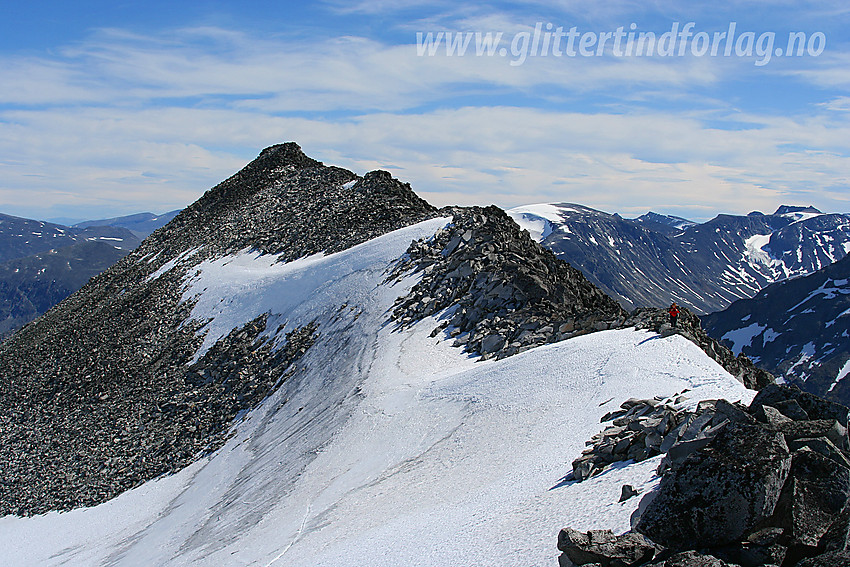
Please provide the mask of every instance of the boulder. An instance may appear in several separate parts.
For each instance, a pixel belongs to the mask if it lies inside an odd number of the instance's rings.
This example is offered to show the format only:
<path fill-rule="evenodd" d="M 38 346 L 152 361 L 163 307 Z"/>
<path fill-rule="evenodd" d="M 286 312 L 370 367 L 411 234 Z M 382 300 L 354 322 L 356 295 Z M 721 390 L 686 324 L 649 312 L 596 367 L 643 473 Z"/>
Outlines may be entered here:
<path fill-rule="evenodd" d="M 758 408 L 768 404 L 776 409 L 778 405 L 787 409 L 794 405 L 789 403 L 794 400 L 811 420 L 835 419 L 846 428 L 848 424 L 849 411 L 846 406 L 826 400 L 815 395 L 802 391 L 794 386 L 779 385 L 774 383 L 762 388 L 750 404 L 750 411 L 755 414 Z"/>
<path fill-rule="evenodd" d="M 481 342 L 481 352 L 488 354 L 501 350 L 504 346 L 506 341 L 503 337 L 497 334 L 493 334 L 484 338 Z"/>
<path fill-rule="evenodd" d="M 629 499 L 633 497 L 638 495 L 641 491 L 635 489 L 632 485 L 626 484 L 622 486 L 619 502 L 624 502 Z"/>
<path fill-rule="evenodd" d="M 679 468 L 672 471 L 662 479 L 656 496 L 645 509 L 637 522 L 636 530 L 657 543 L 675 550 L 689 550 L 698 542 L 700 546 L 717 547 L 739 541 L 753 528 L 772 515 L 791 466 L 791 455 L 781 434 L 756 425 L 732 424 L 726 428 L 706 447 L 690 455 Z"/>
<path fill-rule="evenodd" d="M 784 524 L 790 526 L 795 543 L 813 547 L 818 546 L 821 540 L 846 507 L 850 498 L 850 470 L 830 459 L 807 448 L 802 448 L 794 454 L 789 478 L 790 506 L 783 511 L 787 515 Z"/>
<path fill-rule="evenodd" d="M 629 533 L 618 536 L 609 530 L 592 530 L 585 533 L 569 528 L 563 528 L 559 534 L 558 541 L 558 549 L 573 563 L 580 566 L 598 564 L 602 567 L 631 567 L 645 564 L 653 558 L 657 550 L 655 546 L 640 534 Z"/>
<path fill-rule="evenodd" d="M 662 562 L 657 564 L 660 567 L 728 567 L 728 564 L 721 560 L 710 555 L 705 555 L 692 551 L 686 551 L 674 555 Z"/>

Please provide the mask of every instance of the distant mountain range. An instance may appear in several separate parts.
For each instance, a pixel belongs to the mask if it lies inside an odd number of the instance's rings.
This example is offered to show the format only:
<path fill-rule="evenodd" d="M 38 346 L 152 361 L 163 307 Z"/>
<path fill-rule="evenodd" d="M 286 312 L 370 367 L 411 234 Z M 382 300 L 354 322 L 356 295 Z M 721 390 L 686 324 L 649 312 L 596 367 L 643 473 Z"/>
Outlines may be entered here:
<path fill-rule="evenodd" d="M 850 249 L 850 216 L 843 214 L 826 214 L 811 207 L 781 206 L 770 216 L 756 211 L 745 216 L 720 215 L 705 223 L 695 223 L 686 219 L 653 213 L 630 219 L 578 205 L 565 203 L 527 206 L 513 209 L 508 213 L 535 238 L 559 257 L 577 267 L 592 281 L 628 309 L 643 306 L 664 306 L 674 301 L 699 313 L 705 314 L 724 309 L 734 301 L 750 297 L 772 282 L 811 273 L 845 256 Z"/>
<path fill-rule="evenodd" d="M 155 230 L 163 226 L 172 220 L 181 210 L 175 210 L 159 215 L 148 212 L 135 214 L 119 217 L 104 219 L 85 221 L 72 225 L 73 228 L 77 228 L 100 227 L 105 226 L 126 228 L 136 235 L 140 240 L 145 238 Z"/>
<path fill-rule="evenodd" d="M 850 399 L 850 380 L 846 379 L 850 371 L 850 256 L 807 276 L 785 280 L 768 286 L 750 299 L 737 301 L 723 311 L 703 317 L 703 323 L 710 334 L 717 339 L 728 342 L 736 353 L 742 352 L 773 374 L 816 394 L 845 400 Z"/>
<path fill-rule="evenodd" d="M 80 288 L 92 277 L 100 273 L 137 247 L 143 238 L 172 219 L 177 211 L 158 216 L 146 213 L 96 221 L 88 221 L 69 226 L 0 214 L 0 338 L 31 321 Z"/>

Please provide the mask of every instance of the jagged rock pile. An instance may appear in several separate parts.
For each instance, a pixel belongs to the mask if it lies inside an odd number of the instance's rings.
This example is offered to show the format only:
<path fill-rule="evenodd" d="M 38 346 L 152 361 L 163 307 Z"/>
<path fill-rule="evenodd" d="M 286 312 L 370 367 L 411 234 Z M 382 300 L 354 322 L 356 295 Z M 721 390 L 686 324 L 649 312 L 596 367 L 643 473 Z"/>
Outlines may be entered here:
<path fill-rule="evenodd" d="M 485 208 L 454 209 L 453 223 L 430 239 L 413 242 L 408 250 L 407 258 L 393 270 L 390 279 L 402 277 L 411 272 L 422 272 L 422 278 L 407 296 L 399 298 L 392 315 L 394 320 L 405 326 L 453 306 L 434 334 L 445 328 L 467 352 L 480 353 L 482 359 L 506 357 L 534 347 L 592 331 L 620 327 L 627 315 L 619 305 L 586 280 L 582 274 L 536 243 L 501 209 L 492 206 Z"/>
<path fill-rule="evenodd" d="M 669 322 L 669 317 L 665 309 L 654 308 L 639 308 L 632 313 L 626 322 L 624 326 L 632 326 L 638 329 L 648 329 L 665 336 L 677 333 L 692 341 L 730 373 L 751 389 L 759 389 L 773 382 L 775 378 L 768 372 L 755 366 L 750 359 L 743 355 L 735 356 L 730 349 L 709 336 L 703 329 L 699 318 L 686 308 L 682 308 L 677 323 L 677 328 L 673 329 Z"/>
<path fill-rule="evenodd" d="M 678 465 L 692 452 L 706 445 L 724 427 L 746 408 L 723 400 L 701 401 L 694 410 L 676 409 L 675 405 L 685 400 L 685 391 L 667 399 L 662 398 L 647 400 L 630 399 L 623 403 L 620 410 L 607 414 L 601 418 L 603 422 L 613 420 L 611 425 L 591 438 L 581 456 L 572 463 L 572 479 L 582 481 L 603 471 L 612 463 L 629 460 L 638 462 L 662 453 L 666 454 L 659 467 L 659 474 Z"/>
<path fill-rule="evenodd" d="M 847 408 L 791 387 L 771 385 L 760 391 L 747 410 L 727 413 L 729 421 L 712 440 L 665 473 L 657 490 L 647 495 L 633 521 L 634 531 L 648 539 L 658 551 L 651 560 L 644 557 L 645 542 L 632 533 L 627 536 L 606 536 L 606 545 L 593 548 L 602 555 L 616 549 L 616 555 L 600 560 L 570 551 L 579 544 L 587 546 L 603 537 L 580 538 L 568 528 L 558 542 L 564 554 L 561 564 L 700 566 L 705 565 L 806 567 L 850 565 L 850 444 Z M 630 556 L 645 558 L 632 563 L 622 562 L 623 546 L 634 548 Z"/>

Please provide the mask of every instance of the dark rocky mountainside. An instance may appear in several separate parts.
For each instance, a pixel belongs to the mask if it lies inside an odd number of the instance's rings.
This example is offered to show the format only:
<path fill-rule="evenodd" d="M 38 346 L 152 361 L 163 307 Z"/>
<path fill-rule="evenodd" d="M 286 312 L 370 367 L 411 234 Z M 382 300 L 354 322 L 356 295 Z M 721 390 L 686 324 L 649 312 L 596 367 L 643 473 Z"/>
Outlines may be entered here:
<path fill-rule="evenodd" d="M 203 452 L 218 448 L 237 413 L 257 405 L 285 376 L 287 369 L 309 348 L 318 330 L 307 321 L 285 338 L 283 347 L 272 349 L 262 318 L 236 330 L 213 346 L 195 364 L 191 361 L 201 342 L 202 321 L 188 321 L 193 302 L 181 302 L 185 273 L 204 259 L 247 248 L 295 259 L 318 251 L 334 252 L 435 215 L 437 211 L 385 172 L 372 172 L 361 178 L 348 171 L 324 165 L 305 156 L 295 143 L 270 147 L 236 175 L 217 185 L 163 228 L 153 233 L 142 245 L 62 303 L 0 344 L 0 493 L 0 513 L 25 515 L 96 504 L 140 483 L 189 464 Z M 157 269 L 177 265 L 154 278 Z"/>
<path fill-rule="evenodd" d="M 562 204 L 522 207 L 509 212 L 521 224 L 544 225 L 540 242 L 562 259 L 577 267 L 594 283 L 628 309 L 665 305 L 675 301 L 702 315 L 723 309 L 736 300 L 750 297 L 769 284 L 787 278 L 811 273 L 845 256 L 850 247 L 850 216 L 839 214 L 824 214 L 812 208 L 782 206 L 773 214 L 751 213 L 745 216 L 722 215 L 702 224 L 652 213 L 633 220 L 574 204 Z"/>
<path fill-rule="evenodd" d="M 455 344 L 468 352 L 480 353 L 484 359 L 510 356 L 537 346 L 593 331 L 621 327 L 628 315 L 617 303 L 594 286 L 579 272 L 530 239 L 500 208 L 492 207 L 455 209 L 452 224 L 433 239 L 413 243 L 408 251 L 408 258 L 395 269 L 393 277 L 411 271 L 424 273 L 422 279 L 406 297 L 399 298 L 392 317 L 404 326 L 450 307 L 454 307 L 434 333 L 447 329 Z"/>
<path fill-rule="evenodd" d="M 762 367 L 810 392 L 850 404 L 850 383 L 845 378 L 850 371 L 850 270 L 850 256 L 845 258 L 808 276 L 787 280 L 768 286 L 751 299 L 735 302 L 723 311 L 703 317 L 703 323 L 710 334 L 732 346 L 735 352 L 742 352 L 754 360 Z"/>

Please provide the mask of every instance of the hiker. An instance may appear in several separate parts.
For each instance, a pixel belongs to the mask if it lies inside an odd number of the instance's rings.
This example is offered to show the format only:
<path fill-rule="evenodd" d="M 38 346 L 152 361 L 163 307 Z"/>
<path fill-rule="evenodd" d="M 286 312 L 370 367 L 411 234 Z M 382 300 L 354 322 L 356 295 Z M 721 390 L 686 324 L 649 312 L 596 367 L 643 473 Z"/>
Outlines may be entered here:
<path fill-rule="evenodd" d="M 670 323 L 673 328 L 677 328 L 677 321 L 680 311 L 678 306 L 674 301 L 668 310 L 670 318 Z"/>

